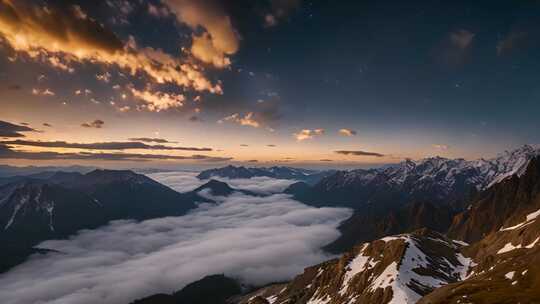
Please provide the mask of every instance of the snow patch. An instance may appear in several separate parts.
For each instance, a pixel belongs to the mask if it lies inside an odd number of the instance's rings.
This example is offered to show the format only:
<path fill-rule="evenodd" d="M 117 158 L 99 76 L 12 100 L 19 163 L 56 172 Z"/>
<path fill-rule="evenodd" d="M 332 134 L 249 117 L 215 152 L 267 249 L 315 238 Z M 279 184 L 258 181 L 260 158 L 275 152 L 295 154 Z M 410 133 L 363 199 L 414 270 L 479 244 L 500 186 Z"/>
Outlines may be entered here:
<path fill-rule="evenodd" d="M 540 209 L 527 215 L 525 221 L 516 225 L 506 228 L 501 228 L 500 231 L 506 231 L 518 229 L 527 225 L 531 224 L 540 214 Z"/>

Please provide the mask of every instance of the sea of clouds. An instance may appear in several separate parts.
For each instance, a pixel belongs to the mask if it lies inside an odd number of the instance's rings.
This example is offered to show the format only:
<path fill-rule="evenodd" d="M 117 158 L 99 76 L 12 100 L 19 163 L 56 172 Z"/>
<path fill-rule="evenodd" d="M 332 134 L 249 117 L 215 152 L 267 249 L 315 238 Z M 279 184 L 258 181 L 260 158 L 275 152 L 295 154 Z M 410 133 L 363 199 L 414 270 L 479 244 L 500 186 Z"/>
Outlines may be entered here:
<path fill-rule="evenodd" d="M 85 230 L 68 240 L 56 240 L 43 242 L 39 247 L 53 249 L 60 252 L 33 256 L 30 260 L 0 276 L 0 297 L 5 304 L 34 303 L 76 304 L 91 303 L 128 303 L 135 299 L 158 293 L 170 293 L 207 275 L 223 273 L 253 286 L 290 279 L 303 271 L 304 267 L 318 263 L 329 258 L 320 248 L 340 236 L 337 227 L 340 222 L 350 216 L 351 210 L 340 208 L 313 208 L 300 203 L 283 194 L 275 194 L 264 197 L 257 197 L 236 193 L 226 198 L 218 198 L 218 205 L 204 204 L 185 216 L 154 219 L 141 222 L 127 221 L 116 221 L 96 230 Z M 185 173 L 169 174 L 164 178 L 154 178 L 178 190 L 190 189 Z M 231 182 L 237 188 L 247 185 L 249 190 L 257 189 L 252 184 L 259 183 L 259 191 L 266 192 L 278 191 L 277 182 L 252 180 Z"/>
<path fill-rule="evenodd" d="M 288 186 L 298 181 L 294 180 L 277 179 L 266 177 L 255 177 L 247 179 L 232 179 L 220 177 L 214 177 L 212 178 L 226 183 L 233 188 L 246 190 L 262 194 L 282 193 Z M 199 173 L 191 172 L 163 172 L 159 173 L 148 174 L 148 176 L 155 180 L 168 186 L 179 192 L 186 192 L 191 191 L 208 182 L 210 180 L 201 180 L 196 177 Z"/>

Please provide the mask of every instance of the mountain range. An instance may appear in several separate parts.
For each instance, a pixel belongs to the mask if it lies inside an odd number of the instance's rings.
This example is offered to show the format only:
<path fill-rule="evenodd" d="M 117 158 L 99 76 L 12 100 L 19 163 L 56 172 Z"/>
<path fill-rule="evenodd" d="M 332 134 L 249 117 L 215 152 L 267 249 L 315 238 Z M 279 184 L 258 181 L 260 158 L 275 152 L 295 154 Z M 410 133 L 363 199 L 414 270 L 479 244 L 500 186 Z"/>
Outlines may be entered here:
<path fill-rule="evenodd" d="M 217 177 L 233 179 L 260 177 L 267 177 L 279 179 L 297 180 L 313 186 L 315 184 L 325 177 L 333 174 L 336 170 L 325 170 L 321 171 L 297 168 L 280 166 L 268 167 L 251 167 L 235 166 L 229 165 L 229 166 L 201 171 L 197 176 L 198 178 L 203 180 Z"/>
<path fill-rule="evenodd" d="M 211 195 L 220 196 L 228 195 L 234 191 L 242 191 L 230 188 L 227 184 L 212 180 L 191 192 L 179 193 L 145 176 L 129 171 L 95 170 L 85 174 L 74 172 L 57 172 L 15 178 L 10 182 L 0 186 L 0 241 L 3 245 L 3 249 L 0 253 L 0 273 L 21 262 L 30 254 L 42 251 L 33 247 L 43 240 L 65 238 L 82 229 L 93 229 L 106 224 L 113 220 L 125 219 L 142 220 L 170 216 L 179 216 L 196 207 L 196 203 L 212 201 L 207 197 L 198 194 L 207 192 Z"/>
<path fill-rule="evenodd" d="M 323 179 L 313 186 L 301 182 L 291 185 L 285 192 L 291 194 L 296 199 L 313 206 L 340 206 L 352 208 L 355 212 L 352 217 L 343 223 L 340 228 L 342 234 L 340 238 L 326 248 L 333 252 L 341 252 L 360 242 L 371 240 L 387 235 L 399 233 L 425 227 L 441 232 L 446 232 L 450 225 L 454 216 L 465 210 L 473 199 L 477 197 L 482 191 L 510 177 L 523 175 L 531 159 L 540 155 L 540 148 L 526 145 L 515 150 L 506 152 L 492 159 L 483 159 L 470 161 L 462 159 L 450 159 L 438 157 L 424 159 L 417 161 L 408 160 L 389 167 L 365 170 L 339 171 Z"/>

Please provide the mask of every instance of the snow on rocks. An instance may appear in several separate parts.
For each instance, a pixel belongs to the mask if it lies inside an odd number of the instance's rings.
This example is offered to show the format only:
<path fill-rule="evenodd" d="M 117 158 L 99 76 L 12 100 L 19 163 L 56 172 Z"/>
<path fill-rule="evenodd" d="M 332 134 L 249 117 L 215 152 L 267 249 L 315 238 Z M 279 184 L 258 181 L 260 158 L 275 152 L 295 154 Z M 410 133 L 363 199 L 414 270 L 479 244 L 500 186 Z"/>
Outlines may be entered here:
<path fill-rule="evenodd" d="M 505 228 L 501 228 L 500 231 L 506 231 L 518 229 L 528 225 L 534 222 L 539 215 L 540 217 L 540 209 L 527 215 L 525 221 L 513 226 Z"/>

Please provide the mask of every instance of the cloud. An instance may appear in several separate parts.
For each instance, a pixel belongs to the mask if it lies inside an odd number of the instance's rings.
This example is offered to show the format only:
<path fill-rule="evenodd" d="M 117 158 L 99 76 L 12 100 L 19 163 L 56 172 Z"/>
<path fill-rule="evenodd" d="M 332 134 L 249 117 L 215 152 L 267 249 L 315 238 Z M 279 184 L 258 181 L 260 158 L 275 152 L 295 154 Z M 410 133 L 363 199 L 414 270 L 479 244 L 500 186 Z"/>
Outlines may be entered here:
<path fill-rule="evenodd" d="M 43 123 L 42 125 L 45 127 L 52 127 L 52 125 L 48 123 Z"/>
<path fill-rule="evenodd" d="M 56 94 L 48 88 L 41 90 L 37 88 L 33 88 L 32 90 L 32 94 L 34 95 L 43 96 L 55 96 Z"/>
<path fill-rule="evenodd" d="M 381 153 L 363 151 L 359 150 L 353 151 L 341 150 L 337 150 L 339 151 L 335 151 L 335 153 L 345 155 L 361 156 L 365 156 L 384 157 L 385 155 L 383 154 L 379 154 Z"/>
<path fill-rule="evenodd" d="M 18 125 L 3 121 L 0 120 L 0 137 L 25 137 L 25 135 L 20 133 L 21 132 L 31 132 L 36 131 L 36 130 L 29 127 L 25 126 Z"/>
<path fill-rule="evenodd" d="M 181 94 L 168 93 L 160 92 L 152 92 L 148 90 L 141 91 L 134 88 L 132 88 L 131 91 L 132 95 L 145 103 L 145 106 L 148 110 L 158 112 L 172 108 L 177 108 L 183 106 L 185 100 L 185 96 Z"/>
<path fill-rule="evenodd" d="M 222 90 L 219 84 L 212 84 L 206 77 L 198 66 L 189 60 L 184 60 L 165 53 L 161 50 L 148 47 L 138 47 L 133 37 L 124 43 L 112 32 L 105 28 L 94 19 L 81 16 L 81 9 L 68 6 L 64 7 L 52 5 L 40 6 L 31 1 L 23 0 L 0 0 L 0 37 L 18 54 L 22 54 L 33 60 L 45 62 L 56 68 L 63 70 L 70 69 L 69 65 L 73 63 L 91 63 L 109 66 L 113 65 L 130 72 L 131 76 L 144 75 L 149 82 L 163 84 L 168 83 L 187 89 L 220 94 Z"/>
<path fill-rule="evenodd" d="M 498 43 L 496 47 L 497 53 L 500 56 L 508 54 L 517 49 L 521 48 L 526 46 L 528 35 L 525 31 L 512 31 L 501 40 Z"/>
<path fill-rule="evenodd" d="M 250 126 L 255 128 L 259 128 L 262 124 L 254 118 L 255 114 L 252 112 L 250 112 L 243 116 L 242 117 L 239 113 L 235 113 L 222 119 L 217 122 L 221 123 L 226 122 L 231 122 L 239 124 L 245 126 Z"/>
<path fill-rule="evenodd" d="M 443 144 L 435 144 L 431 146 L 434 148 L 440 150 L 447 150 L 451 147 L 450 146 Z"/>
<path fill-rule="evenodd" d="M 319 249 L 339 236 L 336 226 L 352 213 L 344 208 L 315 208 L 306 206 L 282 194 L 260 197 L 233 194 L 216 205 L 203 205 L 186 216 L 161 218 L 141 222 L 129 221 L 116 221 L 99 229 L 83 231 L 70 239 L 43 242 L 40 247 L 61 251 L 33 258 L 0 277 L 0 283 L 4 291 L 2 301 L 6 304 L 48 302 L 78 304 L 102 303 L 106 304 L 129 303 L 135 299 L 157 293 L 169 293 L 209 274 L 222 273 L 248 284 L 262 285 L 272 282 L 289 280 L 306 267 L 330 258 Z"/>
<path fill-rule="evenodd" d="M 298 140 L 296 141 L 303 141 L 308 139 L 312 139 L 316 137 L 317 136 L 323 135 L 325 132 L 325 130 L 323 129 L 316 129 L 312 130 L 308 129 L 304 129 L 292 135 Z"/>
<path fill-rule="evenodd" d="M 167 150 L 190 151 L 212 151 L 211 148 L 181 147 L 176 146 L 154 145 L 150 145 L 140 142 L 132 141 L 134 142 L 106 142 L 84 143 L 71 143 L 63 141 L 39 141 L 17 140 L 11 141 L 0 141 L 0 144 L 8 145 L 31 146 L 37 147 L 60 148 L 85 149 L 90 150 L 120 150 L 135 149 L 158 150 Z"/>
<path fill-rule="evenodd" d="M 320 159 L 321 162 L 331 162 L 334 160 L 328 159 Z"/>
<path fill-rule="evenodd" d="M 81 126 L 87 128 L 102 128 L 105 123 L 101 120 L 97 119 L 91 122 L 82 123 Z"/>
<path fill-rule="evenodd" d="M 258 160 L 252 159 L 254 160 L 249 160 L 246 162 L 253 163 L 258 163 Z"/>
<path fill-rule="evenodd" d="M 159 138 L 139 137 L 137 138 L 129 138 L 129 140 L 134 141 L 138 141 L 152 143 L 176 143 L 178 142 L 172 141 L 170 141 L 166 139 L 160 138 Z"/>
<path fill-rule="evenodd" d="M 469 47 L 473 41 L 475 34 L 467 30 L 462 29 L 457 31 L 450 33 L 450 40 L 452 44 L 460 49 L 465 49 Z"/>
<path fill-rule="evenodd" d="M 168 17 L 171 13 L 167 7 L 158 5 L 155 5 L 151 3 L 148 3 L 148 13 L 152 16 L 159 18 Z"/>
<path fill-rule="evenodd" d="M 179 22 L 185 23 L 195 31 L 202 28 L 206 31 L 200 34 L 193 34 L 191 52 L 193 56 L 202 61 L 218 68 L 222 68 L 230 65 L 230 59 L 227 57 L 234 54 L 238 51 L 239 45 L 239 40 L 238 35 L 231 22 L 230 17 L 226 14 L 219 1 L 213 0 L 162 0 L 176 16 Z"/>
<path fill-rule="evenodd" d="M 188 118 L 188 120 L 192 122 L 197 122 L 201 120 L 198 116 L 193 115 Z"/>
<path fill-rule="evenodd" d="M 264 27 L 272 27 L 278 25 L 279 21 L 288 17 L 290 13 L 300 6 L 302 0 L 271 0 L 270 3 L 271 5 L 270 12 L 264 15 Z"/>
<path fill-rule="evenodd" d="M 218 177 L 212 177 L 212 178 L 229 184 L 233 188 L 245 190 L 261 194 L 274 194 L 283 192 L 287 187 L 296 182 L 296 180 L 278 179 L 267 177 L 255 177 L 247 179 L 233 179 Z M 150 177 L 160 182 L 169 186 L 175 190 L 181 192 L 187 192 L 195 189 L 209 181 L 210 180 L 200 180 L 195 176 L 199 173 L 189 172 L 164 172 L 162 173 L 149 174 Z"/>
<path fill-rule="evenodd" d="M 450 67 L 462 66 L 469 58 L 470 50 L 475 38 L 475 33 L 465 29 L 459 29 L 461 30 L 454 31 L 445 36 L 442 42 L 434 48 L 434 53 L 435 57 L 440 63 Z"/>
<path fill-rule="evenodd" d="M 343 128 L 339 130 L 339 132 L 341 135 L 348 136 L 352 136 L 357 135 L 357 132 L 355 130 L 344 128 Z"/>
<path fill-rule="evenodd" d="M 190 156 L 167 155 L 163 154 L 149 154 L 127 153 L 98 153 L 80 152 L 76 153 L 42 152 L 32 152 L 15 150 L 8 146 L 0 144 L 0 159 L 13 159 L 36 160 L 67 160 L 118 161 L 143 161 L 166 160 L 192 160 L 204 162 L 218 162 L 229 161 L 233 159 L 229 157 L 219 157 L 195 154 Z"/>
<path fill-rule="evenodd" d="M 112 75 L 108 72 L 106 72 L 102 74 L 96 74 L 96 79 L 103 82 L 108 83 L 110 82 Z"/>

